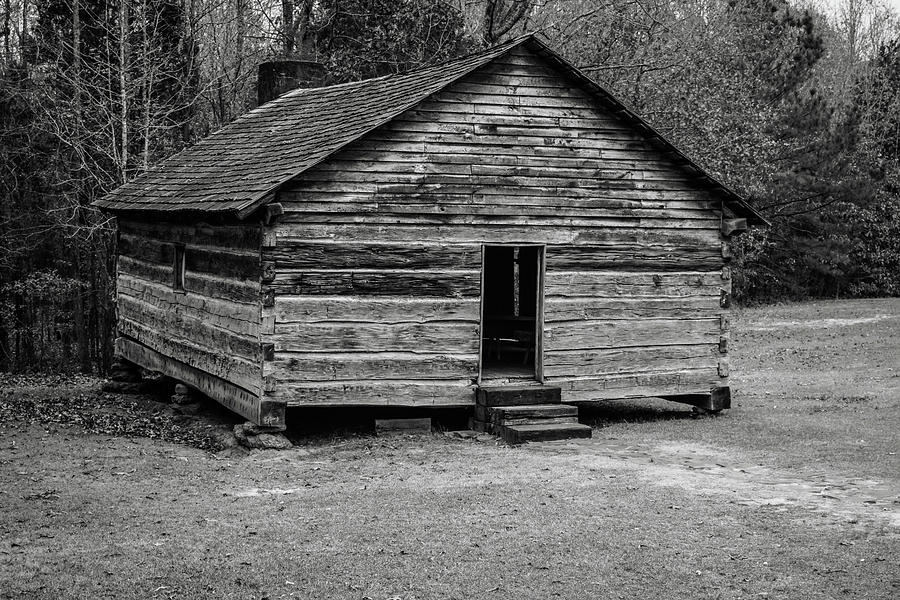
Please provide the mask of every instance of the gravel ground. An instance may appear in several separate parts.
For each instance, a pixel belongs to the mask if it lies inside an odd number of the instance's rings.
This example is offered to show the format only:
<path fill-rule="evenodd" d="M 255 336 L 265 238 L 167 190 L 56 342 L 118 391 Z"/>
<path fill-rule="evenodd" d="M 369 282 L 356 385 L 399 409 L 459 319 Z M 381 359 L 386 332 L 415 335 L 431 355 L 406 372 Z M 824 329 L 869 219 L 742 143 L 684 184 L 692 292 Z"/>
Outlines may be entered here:
<path fill-rule="evenodd" d="M 508 447 L 489 439 L 440 434 L 378 438 L 364 428 L 347 433 L 323 426 L 313 434 L 292 432 L 296 447 L 287 451 L 243 451 L 223 443 L 234 419 L 211 405 L 178 410 L 150 396 L 120 396 L 100 393 L 98 381 L 88 378 L 4 377 L 0 402 L 0 598 L 352 598 L 356 599 L 658 597 L 721 598 L 895 598 L 900 596 L 900 459 L 896 432 L 900 417 L 900 299 L 794 304 L 742 311 L 734 321 L 732 367 L 735 407 L 716 418 L 691 419 L 690 408 L 657 400 L 605 405 L 586 415 L 595 426 L 594 439 Z"/>

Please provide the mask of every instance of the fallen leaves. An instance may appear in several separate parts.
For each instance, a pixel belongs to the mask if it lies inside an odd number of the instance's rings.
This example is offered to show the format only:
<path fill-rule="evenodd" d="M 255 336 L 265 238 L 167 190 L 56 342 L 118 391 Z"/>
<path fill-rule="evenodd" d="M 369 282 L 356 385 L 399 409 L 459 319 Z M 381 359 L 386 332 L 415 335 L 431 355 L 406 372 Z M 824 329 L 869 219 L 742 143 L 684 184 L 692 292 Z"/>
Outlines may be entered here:
<path fill-rule="evenodd" d="M 7 424 L 16 423 L 76 426 L 88 433 L 118 437 L 140 437 L 163 440 L 207 450 L 221 450 L 221 445 L 215 438 L 215 428 L 201 419 L 190 419 L 176 413 L 167 405 L 147 396 L 126 396 L 99 392 L 99 380 L 78 376 L 68 377 L 57 375 L 48 377 L 22 376 L 3 376 L 13 384 L 0 398 L 0 422 Z"/>

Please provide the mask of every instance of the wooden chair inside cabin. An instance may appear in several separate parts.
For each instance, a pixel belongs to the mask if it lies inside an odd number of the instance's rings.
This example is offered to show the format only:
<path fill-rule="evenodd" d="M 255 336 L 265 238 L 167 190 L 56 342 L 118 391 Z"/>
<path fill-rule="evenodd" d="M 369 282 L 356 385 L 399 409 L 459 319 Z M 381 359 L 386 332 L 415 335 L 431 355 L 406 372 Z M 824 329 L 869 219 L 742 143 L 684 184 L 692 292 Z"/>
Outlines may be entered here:
<path fill-rule="evenodd" d="M 527 365 L 534 352 L 535 340 L 534 332 L 529 330 L 515 330 L 513 333 L 513 337 L 516 341 L 517 346 L 524 349 L 522 364 Z"/>

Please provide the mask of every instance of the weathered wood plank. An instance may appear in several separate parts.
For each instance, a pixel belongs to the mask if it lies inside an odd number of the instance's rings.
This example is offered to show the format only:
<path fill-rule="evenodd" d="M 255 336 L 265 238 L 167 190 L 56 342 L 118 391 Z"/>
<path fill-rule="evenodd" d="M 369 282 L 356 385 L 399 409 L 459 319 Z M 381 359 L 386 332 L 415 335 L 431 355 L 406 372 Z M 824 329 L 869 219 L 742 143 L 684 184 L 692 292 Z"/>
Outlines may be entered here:
<path fill-rule="evenodd" d="M 572 272 L 558 272 L 548 271 L 546 275 L 545 294 L 549 297 L 557 296 L 570 297 L 607 296 L 611 297 L 634 296 L 719 296 L 722 285 L 721 274 L 718 272 L 668 273 L 598 271 Z"/>
<path fill-rule="evenodd" d="M 603 181 L 592 187 L 563 186 L 519 185 L 503 178 L 495 178 L 493 183 L 482 178 L 477 180 L 467 180 L 456 183 L 428 183 L 406 184 L 372 182 L 306 181 L 297 189 L 301 193 L 311 195 L 316 194 L 324 198 L 326 194 L 351 194 L 350 199 L 358 200 L 365 196 L 390 201 L 397 201 L 410 194 L 438 194 L 451 196 L 485 196 L 487 201 L 496 196 L 518 196 L 536 197 L 554 195 L 564 198 L 597 198 L 645 200 L 663 200 L 681 195 L 688 200 L 694 196 L 685 193 L 689 188 L 676 189 L 664 186 L 651 186 L 645 182 L 631 181 Z"/>
<path fill-rule="evenodd" d="M 545 323 L 544 348 L 546 352 L 566 350 L 621 348 L 627 347 L 675 345 L 714 345 L 718 343 L 720 332 L 718 318 L 697 319 L 666 319 L 631 321 L 624 320 L 594 321 L 570 321 Z"/>
<path fill-rule="evenodd" d="M 235 253 L 221 248 L 210 249 L 189 245 L 185 246 L 185 266 L 186 270 L 212 274 L 223 277 L 245 280 L 258 280 L 260 270 L 258 249 L 254 252 Z M 119 249 L 120 255 L 158 264 L 172 265 L 174 257 L 174 247 L 171 243 L 148 239 L 131 234 L 122 234 L 119 238 Z"/>
<path fill-rule="evenodd" d="M 631 320 L 643 319 L 710 318 L 721 317 L 722 310 L 719 304 L 719 296 L 708 295 L 704 296 L 679 296 L 661 297 L 643 296 L 627 298 L 596 296 L 571 298 L 558 296 L 545 298 L 545 322 L 550 323 L 559 321 L 624 319 Z"/>
<path fill-rule="evenodd" d="M 486 197 L 467 196 L 465 201 L 451 201 L 447 198 L 418 198 L 411 194 L 402 198 L 401 202 L 393 202 L 376 193 L 370 201 L 336 202 L 332 200 L 285 203 L 285 208 L 289 215 L 283 221 L 346 222 L 456 222 L 469 223 L 476 215 L 493 224 L 498 221 L 519 222 L 536 216 L 549 226 L 562 221 L 566 226 L 614 224 L 633 227 L 637 224 L 652 222 L 657 226 L 687 225 L 710 229 L 718 226 L 720 218 L 706 208 L 684 209 L 629 207 L 628 202 L 617 200 L 607 203 L 601 198 L 586 202 L 595 205 L 587 207 L 570 207 L 564 198 L 548 196 L 540 203 L 523 204 L 489 202 Z"/>
<path fill-rule="evenodd" d="M 197 246 L 206 246 L 234 250 L 254 250 L 259 248 L 261 237 L 261 230 L 259 224 L 229 225 L 188 224 L 166 221 L 138 221 L 121 217 L 117 220 L 120 232 L 160 241 L 182 243 Z"/>
<path fill-rule="evenodd" d="M 335 224 L 312 224 L 280 222 L 275 228 L 278 244 L 294 239 L 311 240 L 338 240 L 376 242 L 456 243 L 518 243 L 594 245 L 609 244 L 625 244 L 705 246 L 721 244 L 719 230 L 695 229 L 659 228 L 652 231 L 636 228 L 530 228 L 514 225 L 504 226 L 477 224 L 446 226 L 428 226 L 408 224 L 391 225 Z"/>
<path fill-rule="evenodd" d="M 450 100 L 445 98 L 422 101 L 416 108 L 417 110 L 451 112 L 462 114 L 470 113 L 489 116 L 519 117 L 560 118 L 589 118 L 598 116 L 596 109 L 586 106 L 550 107 L 532 106 L 509 104 L 473 104 L 465 102 Z"/>
<path fill-rule="evenodd" d="M 714 220 L 718 218 L 710 215 L 710 210 L 718 210 L 709 203 L 688 199 L 635 197 L 630 193 L 600 194 L 589 196 L 569 194 L 561 189 L 555 196 L 549 190 L 540 190 L 536 195 L 464 194 L 414 191 L 407 194 L 390 194 L 370 193 L 346 194 L 338 192 L 306 192 L 301 200 L 286 201 L 284 205 L 287 212 L 318 210 L 333 212 L 371 212 L 379 205 L 401 205 L 404 211 L 409 212 L 406 207 L 420 205 L 425 212 L 443 210 L 445 205 L 458 205 L 452 208 L 457 212 L 473 206 L 477 212 L 489 214 L 493 211 L 502 214 L 511 210 L 535 211 L 540 208 L 543 215 L 547 210 L 560 211 L 564 214 L 574 216 L 587 213 L 605 217 L 626 217 L 633 216 L 647 218 L 671 217 L 704 218 Z"/>
<path fill-rule="evenodd" d="M 118 337 L 115 343 L 116 355 L 149 370 L 159 372 L 190 385 L 226 407 L 257 424 L 272 427 L 285 427 L 284 402 L 260 400 L 259 396 L 229 382 L 205 372 L 190 365 L 162 354 L 134 340 L 124 337 Z"/>
<path fill-rule="evenodd" d="M 269 341 L 274 342 L 276 351 L 320 352 L 334 352 L 351 351 L 374 352 L 382 351 L 397 352 L 463 354 L 478 353 L 480 325 L 467 322 L 431 322 L 422 324 L 323 323 L 276 323 L 275 332 Z"/>
<path fill-rule="evenodd" d="M 518 95 L 499 95 L 490 93 L 466 91 L 459 91 L 453 88 L 448 89 L 431 96 L 432 101 L 443 102 L 456 102 L 479 106 L 479 105 L 498 106 L 522 106 L 530 108 L 557 109 L 570 109 L 575 103 L 571 97 L 547 96 L 539 96 L 535 95 L 519 97 Z"/>
<path fill-rule="evenodd" d="M 380 213 L 362 214 L 308 213 L 292 212 L 285 215 L 283 223 L 351 224 L 358 223 L 369 223 L 373 225 L 385 225 L 404 224 L 467 225 L 479 222 L 494 225 L 504 225 L 524 227 L 557 227 L 630 228 L 639 227 L 649 230 L 676 226 L 680 229 L 695 229 L 711 231 L 710 225 L 719 223 L 717 219 L 698 218 L 692 219 L 683 219 L 661 218 L 651 219 L 628 217 L 595 217 L 589 213 L 583 217 L 551 217 L 546 210 L 534 215 L 517 215 L 515 211 L 511 211 L 511 215 L 457 215 L 436 211 L 430 214 L 416 213 L 404 214 L 396 213 L 386 214 Z"/>
<path fill-rule="evenodd" d="M 582 402 L 634 398 L 658 397 L 671 395 L 708 393 L 722 381 L 718 376 L 715 368 L 709 368 L 691 370 L 687 369 L 664 373 L 605 375 L 600 378 L 566 378 L 562 377 L 548 378 L 547 383 L 562 387 L 562 394 L 567 402 Z"/>
<path fill-rule="evenodd" d="M 650 190 L 583 190 L 578 188 L 542 186 L 520 187 L 509 185 L 443 185 L 421 184 L 407 189 L 402 193 L 387 192 L 375 183 L 354 183 L 341 186 L 337 182 L 327 183 L 306 183 L 284 192 L 281 197 L 291 206 L 298 206 L 305 202 L 362 202 L 373 201 L 396 202 L 411 201 L 430 202 L 443 200 L 455 202 L 531 204 L 546 205 L 549 197 L 560 205 L 585 208 L 617 206 L 608 202 L 618 200 L 626 200 L 631 202 L 621 205 L 630 207 L 692 208 L 699 205 L 700 210 L 718 210 L 712 203 L 711 196 L 706 191 Z"/>
<path fill-rule="evenodd" d="M 475 379 L 478 371 L 478 354 L 459 355 L 437 354 L 432 355 L 394 352 L 315 354 L 281 351 L 276 353 L 275 361 L 264 363 L 264 374 L 274 376 L 280 384 L 292 381 L 327 381 L 401 379 L 418 380 Z"/>
<path fill-rule="evenodd" d="M 319 382 L 287 383 L 278 386 L 277 390 L 271 393 L 271 398 L 286 401 L 288 406 L 329 405 L 343 406 L 347 405 L 368 406 L 468 406 L 474 404 L 474 385 L 466 380 L 458 380 L 426 382 L 410 380 L 406 381 L 376 382 L 363 381 L 343 382 Z"/>
<path fill-rule="evenodd" d="M 287 240 L 264 252 L 264 261 L 274 261 L 279 268 L 290 269 L 320 269 L 324 268 L 373 269 L 385 268 L 390 269 L 481 269 L 481 245 L 416 244 L 364 243 L 349 241 L 326 243 L 318 241 L 301 241 Z"/>
<path fill-rule="evenodd" d="M 368 322 L 388 324 L 395 323 L 423 323 L 441 321 L 467 321 L 478 324 L 480 318 L 480 298 L 449 299 L 400 297 L 394 298 L 355 297 L 345 296 L 329 297 L 325 296 L 303 297 L 278 295 L 276 299 L 274 309 L 275 320 L 279 323 L 301 322 L 312 323 L 323 321 Z"/>
<path fill-rule="evenodd" d="M 492 119 L 477 118 L 477 115 L 466 115 L 461 118 L 457 113 L 440 113 L 432 112 L 427 115 L 443 115 L 440 119 L 428 120 L 411 115 L 393 121 L 377 130 L 376 136 L 386 135 L 390 132 L 434 134 L 454 134 L 467 141 L 474 135 L 477 141 L 481 136 L 506 136 L 532 138 L 570 137 L 600 141 L 629 143 L 634 147 L 644 148 L 646 141 L 639 135 L 626 129 L 613 127 L 609 124 L 595 119 L 590 122 L 586 120 L 580 122 L 578 127 L 571 126 L 576 120 L 571 118 L 567 120 L 568 127 L 560 127 L 560 118 L 546 119 L 539 123 L 533 117 L 529 123 L 521 119 L 517 122 L 510 118 L 505 122 Z M 414 136 L 404 137 L 406 142 Z"/>
<path fill-rule="evenodd" d="M 205 372 L 230 382 L 254 394 L 259 394 L 262 381 L 262 362 L 252 363 L 222 351 L 212 351 L 198 345 L 187 339 L 178 338 L 155 330 L 151 327 L 126 318 L 118 318 L 118 331 L 121 336 L 130 338 L 163 355 L 191 365 Z"/>
<path fill-rule="evenodd" d="M 255 303 L 259 302 L 260 287 L 258 281 L 241 281 L 186 271 L 184 275 L 184 285 L 185 291 L 190 291 L 202 296 L 244 303 Z M 119 255 L 118 262 L 118 272 L 159 284 L 171 286 L 173 279 L 173 270 L 171 266 L 158 265 Z"/>
<path fill-rule="evenodd" d="M 118 317 L 128 319 L 153 329 L 158 332 L 188 339 L 193 343 L 207 349 L 211 352 L 224 352 L 253 361 L 261 360 L 259 337 L 216 327 L 207 319 L 190 315 L 180 311 L 162 311 L 152 304 L 126 295 L 120 295 L 117 300 Z"/>
<path fill-rule="evenodd" d="M 174 292 L 170 287 L 136 278 L 121 272 L 117 279 L 117 294 L 131 297 L 151 304 L 161 311 L 180 311 L 189 316 L 200 319 L 205 319 L 217 327 L 252 337 L 258 335 L 259 325 L 259 308 L 252 304 L 243 304 L 202 296 L 189 292 Z"/>
<path fill-rule="evenodd" d="M 456 146 L 445 147 L 439 152 L 428 153 L 402 150 L 393 146 L 376 149 L 366 149 L 357 144 L 339 152 L 327 161 L 316 167 L 317 171 L 359 170 L 370 166 L 374 169 L 384 168 L 383 163 L 396 170 L 407 164 L 411 172 L 440 172 L 445 165 L 459 172 L 477 165 L 486 166 L 484 157 L 489 155 L 491 165 L 499 168 L 503 166 L 557 169 L 595 169 L 600 168 L 617 170 L 668 171 L 675 169 L 671 162 L 655 154 L 643 154 L 627 159 L 612 159 L 605 156 L 601 161 L 595 153 L 587 153 L 583 156 L 568 154 L 557 156 L 534 156 L 528 148 L 522 147 L 523 153 L 511 155 L 493 153 L 491 148 L 473 145 L 464 152 L 455 152 Z M 697 191 L 712 197 L 716 196 L 710 191 Z"/>
<path fill-rule="evenodd" d="M 566 105 L 594 103 L 597 102 L 584 91 L 576 87 L 568 86 L 564 87 L 557 78 L 555 86 L 552 79 L 548 78 L 544 79 L 545 85 L 534 85 L 532 81 L 527 82 L 520 80 L 518 84 L 507 83 L 500 79 L 482 75 L 478 80 L 470 77 L 453 84 L 451 88 L 454 94 L 469 94 L 479 97 L 501 97 L 511 95 L 515 95 L 520 104 L 530 105 L 534 99 L 536 104 L 545 99 L 564 99 L 568 101 Z"/>
<path fill-rule="evenodd" d="M 279 269 L 276 273 L 274 281 L 267 286 L 278 294 L 299 295 L 368 295 L 372 296 L 397 295 L 459 298 L 477 296 L 480 292 L 480 272 L 472 270 L 442 271 L 429 272 L 423 271 L 376 271 L 322 272 Z"/>
<path fill-rule="evenodd" d="M 618 246 L 612 247 L 608 245 L 595 246 L 553 245 L 546 249 L 546 263 L 548 271 L 583 271 L 599 269 L 617 269 L 635 271 L 713 271 L 720 268 L 724 265 L 719 246 L 714 244 L 706 247 L 675 245 L 642 246 L 638 247 Z"/>
<path fill-rule="evenodd" d="M 549 145 L 542 139 L 537 139 L 533 136 L 494 136 L 491 143 L 483 144 L 473 136 L 453 139 L 448 135 L 434 134 L 431 140 L 413 139 L 396 139 L 400 135 L 387 132 L 377 136 L 366 137 L 350 146 L 345 152 L 366 152 L 417 153 L 432 156 L 440 155 L 461 156 L 468 154 L 475 156 L 525 157 L 534 160 L 545 158 L 556 161 L 568 160 L 590 160 L 602 166 L 608 161 L 629 161 L 662 163 L 666 158 L 653 148 L 621 147 L 611 141 L 603 142 L 586 141 L 583 145 L 570 141 L 565 144 Z M 610 162 L 610 167 L 617 163 Z"/>
<path fill-rule="evenodd" d="M 137 259 L 122 255 L 117 256 L 117 273 L 120 275 L 125 274 L 139 279 L 158 284 L 172 286 L 174 270 L 172 264 L 164 265 L 142 261 Z"/>
<path fill-rule="evenodd" d="M 699 345 L 650 346 L 626 348 L 614 348 L 603 350 L 549 351 L 544 354 L 544 376 L 549 377 L 594 376 L 612 374 L 634 374 L 685 369 L 712 369 L 720 362 L 720 356 L 713 344 Z"/>
<path fill-rule="evenodd" d="M 697 188 L 697 184 L 666 171 L 653 171 L 610 169 L 599 167 L 575 177 L 567 174 L 545 173 L 541 175 L 518 175 L 513 173 L 516 167 L 504 167 L 512 173 L 424 173 L 391 171 L 386 170 L 374 173 L 350 170 L 338 171 L 314 170 L 304 173 L 300 179 L 306 189 L 330 189 L 324 184 L 333 183 L 339 184 L 364 183 L 368 186 L 352 186 L 356 191 L 363 190 L 385 193 L 394 193 L 424 185 L 434 186 L 441 185 L 446 189 L 475 190 L 477 186 L 512 186 L 518 188 L 573 188 L 586 191 L 615 190 L 693 191 Z M 338 191 L 346 191 L 350 186 L 336 186 Z"/>

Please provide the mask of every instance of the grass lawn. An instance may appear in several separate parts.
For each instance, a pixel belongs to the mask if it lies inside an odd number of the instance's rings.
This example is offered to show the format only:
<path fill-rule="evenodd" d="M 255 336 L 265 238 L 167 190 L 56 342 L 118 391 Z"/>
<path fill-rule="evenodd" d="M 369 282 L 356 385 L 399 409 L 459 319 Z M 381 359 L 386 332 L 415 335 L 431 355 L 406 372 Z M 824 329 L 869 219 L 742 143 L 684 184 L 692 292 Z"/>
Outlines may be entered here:
<path fill-rule="evenodd" d="M 731 345 L 734 407 L 717 418 L 691 419 L 689 407 L 655 400 L 605 405 L 582 413 L 596 427 L 593 440 L 531 444 L 519 447 L 442 435 L 379 438 L 367 433 L 299 437 L 292 451 L 213 452 L 215 433 L 227 425 L 227 415 L 189 419 L 150 399 L 101 395 L 92 379 L 5 378 L 0 404 L 0 598 L 346 598 L 350 599 L 531 598 L 900 598 L 900 443 L 900 299 L 806 303 L 746 310 L 734 318 Z"/>

